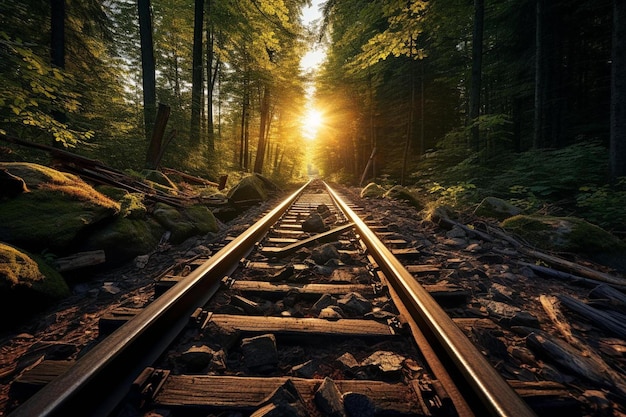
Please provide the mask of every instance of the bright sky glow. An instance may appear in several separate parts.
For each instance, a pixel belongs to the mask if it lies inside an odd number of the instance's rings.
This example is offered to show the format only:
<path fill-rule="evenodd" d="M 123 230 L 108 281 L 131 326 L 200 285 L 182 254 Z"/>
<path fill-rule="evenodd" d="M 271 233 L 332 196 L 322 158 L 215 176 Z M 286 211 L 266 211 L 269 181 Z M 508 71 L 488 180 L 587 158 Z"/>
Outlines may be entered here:
<path fill-rule="evenodd" d="M 302 121 L 302 134 L 304 138 L 308 140 L 312 140 L 316 138 L 317 133 L 323 122 L 323 116 L 321 112 L 313 108 L 309 108 Z"/>
<path fill-rule="evenodd" d="M 319 47 L 316 47 L 309 50 L 303 57 L 300 63 L 301 70 L 306 71 L 312 71 L 317 70 L 324 60 L 326 55 L 325 50 Z"/>

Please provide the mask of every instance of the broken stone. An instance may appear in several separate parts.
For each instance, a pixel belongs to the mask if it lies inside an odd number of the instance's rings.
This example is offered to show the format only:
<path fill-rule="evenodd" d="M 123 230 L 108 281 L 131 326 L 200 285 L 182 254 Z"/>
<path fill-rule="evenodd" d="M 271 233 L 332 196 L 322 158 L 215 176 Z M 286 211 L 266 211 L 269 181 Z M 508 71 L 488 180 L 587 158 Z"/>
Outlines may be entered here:
<path fill-rule="evenodd" d="M 337 302 L 336 298 L 329 294 L 323 294 L 320 298 L 312 307 L 314 311 L 318 312 L 322 310 L 327 307 L 332 306 L 337 304 Z"/>
<path fill-rule="evenodd" d="M 345 412 L 348 417 L 371 417 L 375 416 L 375 406 L 369 397 L 363 394 L 359 393 L 352 392 L 348 392 L 343 395 L 343 399 L 344 407 Z"/>
<path fill-rule="evenodd" d="M 496 283 L 492 283 L 492 285 L 489 292 L 492 296 L 493 300 L 502 302 L 511 303 L 512 301 L 513 292 L 510 288 L 500 284 Z"/>
<path fill-rule="evenodd" d="M 135 267 L 139 269 L 143 269 L 147 264 L 149 260 L 150 256 L 151 255 L 138 255 L 134 260 Z"/>
<path fill-rule="evenodd" d="M 329 207 L 325 204 L 320 204 L 316 209 L 317 213 L 324 219 L 325 219 L 330 216 L 331 216 L 332 213 Z"/>
<path fill-rule="evenodd" d="M 264 335 L 242 339 L 241 346 L 246 366 L 250 368 L 269 366 L 277 364 L 278 360 L 278 355 L 275 336 L 272 334 L 266 334 Z"/>
<path fill-rule="evenodd" d="M 118 294 L 121 290 L 119 287 L 112 282 L 104 282 L 100 289 L 103 293 L 114 295 Z"/>
<path fill-rule="evenodd" d="M 198 346 L 193 346 L 186 350 L 188 351 L 183 352 L 181 356 L 181 361 L 189 370 L 194 371 L 198 371 L 204 368 L 210 364 L 212 360 L 214 355 L 214 351 L 206 345 L 202 345 Z"/>
<path fill-rule="evenodd" d="M 311 258 L 315 261 L 316 264 L 321 265 L 326 265 L 327 262 L 332 259 L 339 259 L 340 255 L 337 249 L 334 244 L 325 244 L 313 250 L 311 254 Z"/>
<path fill-rule="evenodd" d="M 345 417 L 342 395 L 338 388 L 332 379 L 326 377 L 321 384 L 315 394 L 315 403 L 323 414 L 330 417 Z"/>
<path fill-rule="evenodd" d="M 352 292 L 347 294 L 337 301 L 337 303 L 343 310 L 352 312 L 358 315 L 364 315 L 372 310 L 372 306 L 371 302 L 357 292 Z"/>
<path fill-rule="evenodd" d="M 452 229 L 446 232 L 446 237 L 451 238 L 466 238 L 467 236 L 466 231 L 459 227 L 460 226 L 455 225 Z"/>
<path fill-rule="evenodd" d="M 279 387 L 271 394 L 258 404 L 260 408 L 250 415 L 252 417 L 281 417 L 285 416 L 302 417 L 308 417 L 309 415 L 302 397 L 291 380 L 287 380 L 284 384 Z"/>
<path fill-rule="evenodd" d="M 539 328 L 539 320 L 531 314 L 516 307 L 502 302 L 494 301 L 487 301 L 484 305 L 491 316 L 495 317 L 500 324 L 507 326 L 525 326 Z"/>
<path fill-rule="evenodd" d="M 319 213 L 316 212 L 309 215 L 302 224 L 302 229 L 304 232 L 317 233 L 325 232 L 326 228 L 323 218 Z"/>
<path fill-rule="evenodd" d="M 351 371 L 355 369 L 356 368 L 360 367 L 360 363 L 356 360 L 352 354 L 348 352 L 347 352 L 338 358 L 337 357 L 337 362 L 338 362 L 346 369 Z"/>
<path fill-rule="evenodd" d="M 295 269 L 294 265 L 290 264 L 283 268 L 279 271 L 269 277 L 269 281 L 272 282 L 282 281 L 286 281 L 288 280 L 294 275 Z"/>
<path fill-rule="evenodd" d="M 236 344 L 240 337 L 240 331 L 232 327 L 219 325 L 214 322 L 209 321 L 205 329 L 205 334 L 204 343 L 212 347 L 216 350 L 223 349 L 228 350 Z"/>
<path fill-rule="evenodd" d="M 293 375 L 304 378 L 312 378 L 314 375 L 318 367 L 318 365 L 314 360 L 310 360 L 306 362 L 292 367 L 291 372 Z"/>
<path fill-rule="evenodd" d="M 343 311 L 337 306 L 329 306 L 327 307 L 322 309 L 317 317 L 321 319 L 332 320 L 338 320 L 343 318 Z"/>
<path fill-rule="evenodd" d="M 334 269 L 330 277 L 330 282 L 335 283 L 349 283 L 353 282 L 354 278 L 354 276 L 351 272 L 344 269 Z"/>
<path fill-rule="evenodd" d="M 372 367 L 386 375 L 398 373 L 401 371 L 403 363 L 405 359 L 404 357 L 393 352 L 387 351 L 377 351 L 364 360 L 361 365 L 363 366 Z"/>

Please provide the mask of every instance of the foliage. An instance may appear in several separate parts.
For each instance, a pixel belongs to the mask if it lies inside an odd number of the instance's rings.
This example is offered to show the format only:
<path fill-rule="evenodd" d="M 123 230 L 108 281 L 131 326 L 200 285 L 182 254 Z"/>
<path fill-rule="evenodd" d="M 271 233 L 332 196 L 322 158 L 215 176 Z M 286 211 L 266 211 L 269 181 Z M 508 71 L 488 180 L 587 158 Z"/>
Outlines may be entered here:
<path fill-rule="evenodd" d="M 75 146 L 78 142 L 87 140 L 93 136 L 93 131 L 81 131 L 69 128 L 69 124 L 60 122 L 51 115 L 53 111 L 69 114 L 78 113 L 80 106 L 79 95 L 73 91 L 75 87 L 73 77 L 60 69 L 51 67 L 26 44 L 21 39 L 11 39 L 6 32 L 0 32 L 0 61 L 4 63 L 1 69 L 3 80 L 0 89 L 0 109 L 1 125 L 0 131 L 5 134 L 9 131 L 21 134 L 28 132 L 35 135 L 38 131 L 49 134 L 57 141 L 66 146 Z"/>
<path fill-rule="evenodd" d="M 578 195 L 576 197 L 576 203 L 582 214 L 590 221 L 609 229 L 616 229 L 622 232 L 626 229 L 626 190 L 626 178 L 621 177 L 615 185 L 589 186 L 580 187 Z"/>
<path fill-rule="evenodd" d="M 467 203 L 471 201 L 475 201 L 476 190 L 476 186 L 468 181 L 445 187 L 436 182 L 428 189 L 428 193 L 435 197 L 438 205 L 446 205 L 455 208 L 459 208 Z"/>

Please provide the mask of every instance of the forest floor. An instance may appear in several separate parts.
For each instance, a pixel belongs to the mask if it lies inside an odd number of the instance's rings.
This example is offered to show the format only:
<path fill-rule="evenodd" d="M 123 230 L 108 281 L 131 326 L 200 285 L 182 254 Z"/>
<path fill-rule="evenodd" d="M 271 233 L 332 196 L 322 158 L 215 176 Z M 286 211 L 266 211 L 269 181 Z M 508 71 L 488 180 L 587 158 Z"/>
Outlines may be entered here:
<path fill-rule="evenodd" d="M 412 243 L 420 252 L 419 262 L 432 266 L 439 271 L 415 277 L 423 284 L 445 283 L 463 288 L 469 295 L 466 305 L 448 310 L 452 316 L 492 320 L 496 325 L 463 329 L 505 378 L 523 381 L 553 381 L 563 385 L 569 401 L 575 403 L 583 416 L 626 416 L 626 340 L 599 328 L 597 324 L 566 308 L 554 297 L 565 295 L 586 302 L 590 302 L 590 291 L 602 283 L 560 280 L 540 276 L 527 266 L 537 262 L 520 252 L 506 240 L 497 238 L 490 242 L 475 238 L 454 229 L 444 228 L 423 219 L 419 213 L 409 206 L 390 200 L 360 200 L 357 189 L 345 191 L 355 203 L 365 206 L 371 219 L 380 222 Z M 119 307 L 142 307 L 152 298 L 155 280 L 176 262 L 200 255 L 210 255 L 227 235 L 237 235 L 246 229 L 272 202 L 266 202 L 253 208 L 221 227 L 218 233 L 190 239 L 178 246 L 165 245 L 150 255 L 149 262 L 131 262 L 113 270 L 97 272 L 73 284 L 73 295 L 58 305 L 32 317 L 12 331 L 0 335 L 0 416 L 6 415 L 14 406 L 10 391 L 11 383 L 27 369 L 46 359 L 66 359 L 75 358 L 98 339 L 98 318 Z M 593 371 L 585 375 L 548 350 L 532 334 L 559 340 L 573 349 L 567 352 L 578 354 Z M 616 272 L 581 258 L 570 260 L 609 274 Z M 466 224 L 475 221 L 484 222 L 468 214 L 460 216 Z M 558 308 L 562 322 L 558 322 L 552 312 Z M 595 300 L 595 307 L 601 307 L 602 300 Z M 569 335 L 563 333 L 565 327 L 569 328 Z"/>

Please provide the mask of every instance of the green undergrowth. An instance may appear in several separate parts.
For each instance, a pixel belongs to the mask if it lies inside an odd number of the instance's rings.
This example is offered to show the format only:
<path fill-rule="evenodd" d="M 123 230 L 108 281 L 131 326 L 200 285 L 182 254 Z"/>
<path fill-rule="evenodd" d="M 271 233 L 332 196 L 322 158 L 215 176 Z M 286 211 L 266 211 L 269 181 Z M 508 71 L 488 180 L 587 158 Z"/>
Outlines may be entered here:
<path fill-rule="evenodd" d="M 527 214 L 540 213 L 554 215 L 565 215 L 581 217 L 608 230 L 619 232 L 626 232 L 626 178 L 613 185 L 608 185 L 608 150 L 598 142 L 584 142 L 558 150 L 550 149 L 533 150 L 522 153 L 503 153 L 497 157 L 486 158 L 478 154 L 466 153 L 464 158 L 457 150 L 442 149 L 424 156 L 410 177 L 414 187 L 436 204 L 444 204 L 459 210 L 473 210 L 484 197 L 492 196 L 504 199 L 519 207 Z"/>

